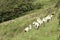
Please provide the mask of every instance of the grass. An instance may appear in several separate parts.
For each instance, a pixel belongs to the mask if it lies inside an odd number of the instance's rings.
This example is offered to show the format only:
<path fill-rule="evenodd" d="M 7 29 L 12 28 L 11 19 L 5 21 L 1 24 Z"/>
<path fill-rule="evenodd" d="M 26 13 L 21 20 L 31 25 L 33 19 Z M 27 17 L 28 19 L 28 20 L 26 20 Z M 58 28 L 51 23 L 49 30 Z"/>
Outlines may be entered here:
<path fill-rule="evenodd" d="M 13 20 L 8 21 L 0 24 L 0 40 L 57 40 L 59 38 L 57 38 L 60 33 L 59 29 L 60 31 L 60 27 L 58 26 L 59 20 L 58 19 L 58 15 L 60 10 L 57 10 L 59 11 L 55 10 L 54 5 L 56 4 L 52 5 L 51 3 L 51 6 L 48 5 L 43 7 L 42 9 L 34 10 L 33 10 L 29 12 L 26 13 L 30 13 L 26 15 L 15 19 Z M 46 23 L 42 25 L 41 26 L 38 30 L 35 30 L 34 28 L 28 32 L 25 33 L 24 30 L 24 28 L 30 24 L 32 24 L 32 22 L 36 20 L 35 17 L 38 16 L 41 18 L 45 17 L 47 14 L 50 14 L 47 9 L 48 9 L 51 8 L 51 11 L 53 11 L 53 10 L 56 11 L 55 14 L 55 15 L 52 20 L 47 23 Z M 39 0 L 36 1 L 38 2 Z M 47 1 L 49 0 L 45 0 Z"/>

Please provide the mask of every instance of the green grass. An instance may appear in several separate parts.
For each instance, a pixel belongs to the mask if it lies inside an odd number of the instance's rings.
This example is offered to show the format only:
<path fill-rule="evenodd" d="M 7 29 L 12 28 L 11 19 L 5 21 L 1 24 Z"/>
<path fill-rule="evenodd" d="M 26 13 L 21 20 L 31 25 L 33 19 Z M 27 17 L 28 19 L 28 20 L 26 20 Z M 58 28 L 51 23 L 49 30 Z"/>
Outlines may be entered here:
<path fill-rule="evenodd" d="M 60 34 L 60 31 L 57 30 L 60 30 L 60 27 L 58 25 L 59 21 L 58 18 L 59 12 L 60 10 L 57 11 L 57 10 L 55 10 L 54 6 L 56 4 L 54 2 L 54 5 L 52 4 L 49 4 L 52 6 L 46 5 L 48 6 L 45 6 L 41 9 L 32 10 L 32 11 L 26 13 L 30 13 L 26 15 L 15 19 L 13 21 L 11 20 L 0 24 L 0 40 L 57 40 L 58 34 Z M 31 23 L 36 20 L 35 17 L 38 16 L 41 18 L 45 17 L 48 13 L 49 14 L 47 9 L 51 8 L 51 11 L 54 11 L 52 10 L 56 11 L 55 13 L 55 15 L 52 20 L 51 20 L 47 23 L 45 23 L 42 25 L 41 26 L 38 30 L 35 30 L 34 28 L 28 32 L 25 33 L 24 30 L 24 28 L 28 26 L 29 24 L 33 24 Z M 39 2 L 39 0 L 35 1 L 38 2 Z M 47 1 L 49 3 L 48 1 L 50 0 L 44 0 Z"/>

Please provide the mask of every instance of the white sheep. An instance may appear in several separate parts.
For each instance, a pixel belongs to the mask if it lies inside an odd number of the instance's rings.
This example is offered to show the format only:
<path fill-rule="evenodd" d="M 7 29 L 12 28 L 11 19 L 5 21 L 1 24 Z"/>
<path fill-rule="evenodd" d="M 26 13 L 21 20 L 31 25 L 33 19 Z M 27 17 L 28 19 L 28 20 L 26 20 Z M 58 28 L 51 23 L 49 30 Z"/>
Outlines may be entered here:
<path fill-rule="evenodd" d="M 40 18 L 37 18 L 37 22 L 41 25 L 43 22 Z"/>
<path fill-rule="evenodd" d="M 46 19 L 50 19 L 54 16 L 52 15 L 48 15 L 48 18 Z"/>
<path fill-rule="evenodd" d="M 46 18 L 46 20 L 50 20 L 51 18 L 51 16 L 49 14 Z"/>
<path fill-rule="evenodd" d="M 24 32 L 28 32 L 31 28 L 32 30 L 32 26 L 30 25 L 24 29 L 26 31 Z"/>
<path fill-rule="evenodd" d="M 39 26 L 39 23 L 34 21 L 33 23 L 36 27 L 38 30 Z"/>
<path fill-rule="evenodd" d="M 45 17 L 45 19 L 47 22 L 52 19 L 52 18 L 54 14 L 50 14 L 52 15 L 47 15 L 49 16 Z"/>
<path fill-rule="evenodd" d="M 30 23 L 29 28 L 30 29 L 32 29 L 32 25 Z"/>
<path fill-rule="evenodd" d="M 42 20 L 43 22 L 47 22 L 46 18 L 43 18 Z"/>
<path fill-rule="evenodd" d="M 29 27 L 27 27 L 24 29 L 26 33 L 27 32 L 29 31 Z"/>

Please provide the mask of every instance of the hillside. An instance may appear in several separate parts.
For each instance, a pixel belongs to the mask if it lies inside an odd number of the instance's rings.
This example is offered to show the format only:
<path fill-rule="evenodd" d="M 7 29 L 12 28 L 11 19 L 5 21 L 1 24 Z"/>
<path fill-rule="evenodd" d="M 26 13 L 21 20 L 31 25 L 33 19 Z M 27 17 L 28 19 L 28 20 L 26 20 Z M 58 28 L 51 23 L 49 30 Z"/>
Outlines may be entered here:
<path fill-rule="evenodd" d="M 60 34 L 60 23 L 59 25 L 60 21 L 60 7 L 59 9 L 60 6 L 56 4 L 60 4 L 58 2 L 60 1 L 56 0 L 52 1 L 54 0 L 36 0 L 35 3 L 41 3 L 45 5 L 40 9 L 37 9 L 26 12 L 27 14 L 23 16 L 21 16 L 15 19 L 11 20 L 1 23 L 0 24 L 0 40 L 60 40 L 59 36 Z M 41 19 L 45 17 L 47 15 L 53 13 L 51 12 L 55 12 L 55 14 L 52 19 L 53 20 L 51 20 L 47 23 L 42 24 L 38 30 L 34 29 L 34 28 L 28 32 L 24 32 L 24 28 L 28 26 L 29 24 L 33 24 L 31 23 L 37 19 L 35 17 L 37 16 L 41 18 Z M 56 5 L 57 5 L 57 6 L 56 7 Z"/>

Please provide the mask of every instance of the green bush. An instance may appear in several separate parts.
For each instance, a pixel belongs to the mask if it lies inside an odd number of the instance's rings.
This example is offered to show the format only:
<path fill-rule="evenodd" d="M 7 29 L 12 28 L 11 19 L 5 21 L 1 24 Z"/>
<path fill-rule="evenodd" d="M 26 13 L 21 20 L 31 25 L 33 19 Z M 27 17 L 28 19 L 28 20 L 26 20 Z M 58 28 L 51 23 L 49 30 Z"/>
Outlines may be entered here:
<path fill-rule="evenodd" d="M 5 2 L 1 4 L 1 5 L 0 9 L 1 7 L 0 12 L 0 22 L 2 22 L 13 19 L 15 18 L 26 14 L 25 12 L 26 12 L 36 9 L 40 9 L 42 5 L 38 3 L 38 4 L 35 5 L 33 4 L 34 0 L 19 0 L 21 1 L 17 0 L 5 0 Z M 2 0 L 2 1 L 3 1 L 4 0 Z"/>

